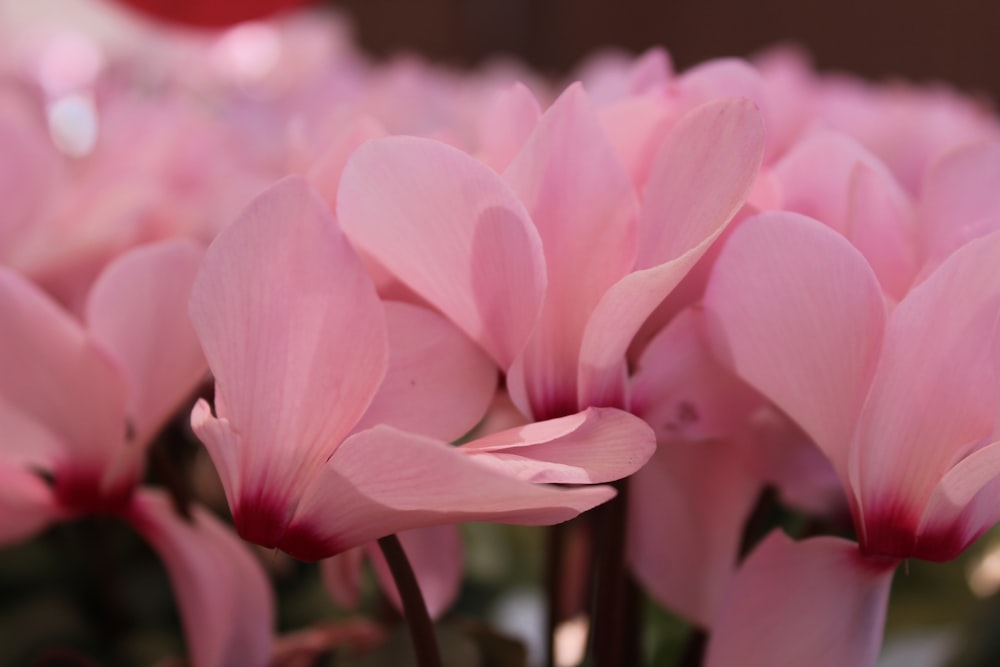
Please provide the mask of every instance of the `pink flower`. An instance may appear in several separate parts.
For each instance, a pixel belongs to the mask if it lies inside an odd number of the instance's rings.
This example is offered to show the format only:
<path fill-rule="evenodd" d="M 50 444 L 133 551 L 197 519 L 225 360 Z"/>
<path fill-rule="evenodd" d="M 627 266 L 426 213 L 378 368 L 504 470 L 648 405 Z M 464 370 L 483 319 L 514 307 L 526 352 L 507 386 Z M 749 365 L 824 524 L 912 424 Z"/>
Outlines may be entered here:
<path fill-rule="evenodd" d="M 182 240 L 147 246 L 124 255 L 105 267 L 88 295 L 85 326 L 72 318 L 34 285 L 8 269 L 0 269 L 0 398 L 0 541 L 7 543 L 32 536 L 51 522 L 97 513 L 119 516 L 135 528 L 164 560 L 177 596 L 193 666 L 265 665 L 272 638 L 271 593 L 262 568 L 247 548 L 220 521 L 196 506 L 189 521 L 176 513 L 163 492 L 136 487 L 143 474 L 147 444 L 205 374 L 205 364 L 189 321 L 184 314 L 189 291 L 203 252 L 199 245 Z"/>
<path fill-rule="evenodd" d="M 537 418 L 566 415 L 588 406 L 626 406 L 625 353 L 635 331 L 710 245 L 743 202 L 755 178 L 764 147 L 759 114 L 747 100 L 718 101 L 698 107 L 678 122 L 654 158 L 641 207 L 631 180 L 581 87 L 573 85 L 550 107 L 501 176 L 461 151 L 433 141 L 408 137 L 393 137 L 369 142 L 354 152 L 345 169 L 338 198 L 338 215 L 351 241 L 387 268 L 474 339 L 507 374 L 508 389 L 521 410 Z"/>
<path fill-rule="evenodd" d="M 994 442 L 1000 386 L 997 382 L 997 324 L 1000 314 L 999 233 L 984 236 L 961 247 L 907 294 L 889 314 L 876 276 L 865 257 L 840 235 L 801 215 L 774 212 L 746 222 L 732 237 L 720 257 L 706 295 L 706 308 L 716 328 L 718 354 L 740 375 L 769 398 L 804 429 L 831 461 L 848 495 L 860 544 L 856 547 L 841 539 L 821 538 L 795 544 L 774 535 L 749 558 L 731 588 L 717 625 L 708 665 L 728 665 L 735 654 L 755 657 L 739 664 L 794 665 L 797 647 L 839 646 L 821 664 L 873 664 L 892 573 L 899 560 L 913 557 L 937 561 L 951 560 L 998 520 L 995 479 L 1000 472 L 1000 443 Z M 790 623 L 781 634 L 798 640 L 768 647 L 770 627 Z M 745 615 L 754 602 L 773 611 L 767 618 L 748 623 Z M 864 626 L 839 615 L 851 613 L 874 622 Z M 821 567 L 830 584 L 809 584 Z M 796 591 L 818 590 L 809 602 Z M 809 624 L 826 631 L 803 630 Z"/>
<path fill-rule="evenodd" d="M 446 444 L 469 430 L 482 417 L 495 391 L 496 371 L 480 349 L 433 312 L 407 304 L 382 303 L 324 202 L 299 178 L 289 178 L 265 192 L 210 248 L 192 293 L 191 314 L 216 381 L 215 416 L 204 400 L 195 407 L 191 421 L 219 470 L 238 531 L 244 538 L 309 561 L 323 558 L 404 529 L 474 520 L 543 524 L 563 521 L 613 496 L 608 487 L 560 489 L 532 482 L 583 484 L 612 480 L 635 471 L 653 452 L 653 435 L 642 421 L 616 410 L 593 410 L 496 434 L 456 448 Z"/>

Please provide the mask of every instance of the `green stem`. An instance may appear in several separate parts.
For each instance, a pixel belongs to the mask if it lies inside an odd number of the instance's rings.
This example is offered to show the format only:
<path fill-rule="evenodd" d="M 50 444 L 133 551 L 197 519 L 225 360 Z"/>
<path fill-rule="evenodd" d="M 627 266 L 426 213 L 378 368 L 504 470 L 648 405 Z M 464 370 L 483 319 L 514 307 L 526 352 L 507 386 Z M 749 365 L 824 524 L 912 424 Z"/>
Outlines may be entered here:
<path fill-rule="evenodd" d="M 439 649 L 431 620 L 418 583 L 408 559 L 397 536 L 393 534 L 379 539 L 378 543 L 389 567 L 399 592 L 419 667 L 441 667 L 442 663 Z"/>

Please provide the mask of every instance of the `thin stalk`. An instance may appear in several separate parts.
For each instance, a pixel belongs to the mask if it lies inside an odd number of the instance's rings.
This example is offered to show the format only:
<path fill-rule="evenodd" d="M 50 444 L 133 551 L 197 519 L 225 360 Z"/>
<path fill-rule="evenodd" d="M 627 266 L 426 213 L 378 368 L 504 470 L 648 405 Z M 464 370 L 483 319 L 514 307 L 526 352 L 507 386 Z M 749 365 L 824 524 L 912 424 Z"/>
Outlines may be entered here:
<path fill-rule="evenodd" d="M 636 619 L 638 614 L 632 607 L 638 603 L 638 596 L 629 596 L 624 554 L 625 549 L 628 490 L 627 480 L 620 480 L 615 484 L 619 495 L 601 507 L 598 547 L 597 583 L 592 631 L 594 667 L 621 667 L 626 659 L 637 654 L 637 647 L 629 645 L 638 641 L 638 633 L 627 632 L 626 627 L 630 619 Z"/>
<path fill-rule="evenodd" d="M 431 620 L 420 588 L 408 559 L 397 536 L 393 534 L 379 539 L 378 544 L 388 564 L 403 604 L 404 613 L 409 629 L 419 667 L 442 667 L 440 652 Z"/>
<path fill-rule="evenodd" d="M 555 647 L 554 642 L 556 629 L 562 620 L 562 611 L 561 607 L 563 583 L 562 575 L 566 549 L 568 525 L 564 524 L 556 524 L 548 528 L 548 535 L 546 574 L 547 598 L 546 658 L 545 663 L 547 667 L 555 667 Z"/>

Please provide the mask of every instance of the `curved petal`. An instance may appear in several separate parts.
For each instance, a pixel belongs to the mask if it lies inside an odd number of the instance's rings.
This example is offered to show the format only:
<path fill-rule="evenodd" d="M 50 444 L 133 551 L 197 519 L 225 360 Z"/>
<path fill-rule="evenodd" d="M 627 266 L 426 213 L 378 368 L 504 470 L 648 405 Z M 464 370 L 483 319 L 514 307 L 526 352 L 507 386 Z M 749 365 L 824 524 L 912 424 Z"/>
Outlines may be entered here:
<path fill-rule="evenodd" d="M 919 204 L 919 221 L 926 260 L 942 259 L 976 236 L 975 223 L 985 218 L 997 218 L 1000 214 L 1000 208 L 993 185 L 1000 180 L 1000 142 L 989 141 L 972 144 L 947 153 L 932 164 L 925 177 Z"/>
<path fill-rule="evenodd" d="M 718 259 L 704 299 L 717 356 L 797 422 L 820 445 L 846 484 L 848 446 L 878 358 L 884 326 L 885 308 L 877 279 L 861 254 L 841 235 L 808 218 L 792 213 L 766 213 L 745 222 L 732 236 Z"/>
<path fill-rule="evenodd" d="M 468 155 L 437 141 L 412 137 L 390 137 L 365 143 L 350 158 L 342 175 L 337 211 L 342 227 L 351 240 L 445 314 L 491 355 L 501 368 L 508 368 L 525 344 L 534 327 L 545 292 L 545 270 L 541 242 L 523 205 L 497 174 Z"/>
<path fill-rule="evenodd" d="M 578 391 L 579 406 L 626 405 L 624 356 L 639 327 L 708 249 L 743 204 L 759 170 L 763 148 L 763 129 L 757 109 L 747 100 L 730 100 L 703 105 L 686 115 L 674 129 L 657 155 L 644 194 L 640 223 L 639 270 L 623 277 L 605 293 L 587 324 L 580 352 Z"/>
<path fill-rule="evenodd" d="M 762 486 L 745 459 L 739 442 L 723 440 L 699 443 L 662 440 L 652 461 L 630 479 L 628 546 L 629 561 L 644 587 L 662 604 L 705 628 L 710 627 L 726 588 L 735 571 L 745 523 L 753 509 Z"/>
<path fill-rule="evenodd" d="M 341 132 L 327 149 L 319 155 L 308 171 L 307 178 L 316 191 L 333 210 L 336 205 L 336 199 L 343 170 L 349 157 L 360 145 L 369 140 L 385 136 L 387 132 L 378 121 L 369 116 L 362 116 Z"/>
<path fill-rule="evenodd" d="M 484 107 L 478 129 L 479 139 L 479 159 L 498 172 L 506 168 L 521 149 L 538 123 L 541 113 L 539 103 L 529 88 L 519 81 L 509 88 L 497 92 Z"/>
<path fill-rule="evenodd" d="M 216 382 L 216 411 L 238 437 L 206 438 L 206 443 L 223 479 L 234 515 L 266 514 L 278 532 L 310 476 L 320 468 L 365 412 L 384 374 L 387 355 L 383 309 L 373 287 L 322 200 L 298 177 L 289 177 L 263 193 L 209 248 L 191 294 L 191 315 Z M 239 443 L 238 451 L 220 451 Z"/>
<path fill-rule="evenodd" d="M 274 615 L 272 593 L 264 570 L 246 545 L 210 513 L 199 507 L 192 508 L 193 517 L 190 522 L 175 514 L 164 492 L 143 490 L 136 494 L 126 517 L 130 524 L 144 537 L 163 560 L 171 579 L 177 600 L 193 667 L 265 666 L 270 664 L 273 637 Z"/>
<path fill-rule="evenodd" d="M 482 463 L 519 479 L 539 483 L 587 484 L 609 482 L 628 476 L 643 466 L 655 450 L 655 435 L 644 421 L 626 412 L 611 408 L 590 408 L 575 415 L 529 424 L 486 436 L 462 445 L 459 449 Z"/>
<path fill-rule="evenodd" d="M 65 516 L 65 511 L 60 508 L 50 487 L 38 474 L 19 463 L 11 463 L 5 460 L 0 460 L 0 546 L 5 546 L 27 539 L 40 532 L 50 523 Z"/>
<path fill-rule="evenodd" d="M 202 246 L 187 240 L 172 240 L 141 247 L 122 256 L 107 266 L 94 284 L 88 298 L 86 317 L 90 333 L 120 365 L 128 383 L 128 409 L 134 442 L 146 444 L 207 372 L 207 366 L 187 311 L 187 304 L 195 276 L 204 254 Z"/>
<path fill-rule="evenodd" d="M 434 618 L 441 616 L 454 602 L 458 595 L 463 573 L 463 552 L 460 532 L 457 525 L 447 524 L 400 532 L 398 536 L 418 582 L 429 614 Z M 402 611 L 402 603 L 394 580 L 380 549 L 375 545 L 369 545 L 369 551 L 377 578 L 383 591 L 398 610 Z"/>
<path fill-rule="evenodd" d="M 884 291 L 897 302 L 903 298 L 916 277 L 918 267 L 911 208 L 899 186 L 882 174 L 859 162 L 852 170 L 849 183 L 847 220 L 845 234 L 867 259 L 878 277 Z"/>
<path fill-rule="evenodd" d="M 717 236 L 746 200 L 760 168 L 765 140 L 760 111 L 747 99 L 731 99 L 707 103 L 686 114 L 672 130 L 656 155 L 642 198 L 638 268 L 645 269 L 676 259 L 701 246 L 706 239 Z"/>
<path fill-rule="evenodd" d="M 382 426 L 352 435 L 340 447 L 303 497 L 293 522 L 279 548 L 304 561 L 317 560 L 392 533 L 420 527 L 470 521 L 490 521 L 530 525 L 547 525 L 567 520 L 613 497 L 614 490 L 604 486 L 564 489 L 522 481 L 475 461 L 473 457 L 444 443 Z"/>
<path fill-rule="evenodd" d="M 542 117 L 536 129 L 503 175 L 505 181 L 524 203 L 542 240 L 548 281 L 543 308 L 535 330 L 508 382 L 523 381 L 523 388 L 511 387 L 512 396 L 525 395 L 534 418 L 546 419 L 576 412 L 578 352 L 586 323 L 605 291 L 633 267 L 636 251 L 638 202 L 633 188 L 580 84 L 572 85 Z"/>
<path fill-rule="evenodd" d="M 92 343 L 78 323 L 35 286 L 16 273 L 0 267 L 0 380 L 0 397 L 13 409 L 43 425 L 61 442 L 64 452 L 60 465 L 84 475 L 99 477 L 123 447 L 126 431 L 126 390 L 120 369 L 104 352 Z"/>
<path fill-rule="evenodd" d="M 852 454 L 852 482 L 860 498 L 865 521 L 863 545 L 877 553 L 903 554 L 909 546 L 896 541 L 913 539 L 926 501 L 950 468 L 976 444 L 992 435 L 1000 390 L 996 367 L 996 325 L 1000 310 L 1000 274 L 997 270 L 997 259 L 1000 255 L 1000 231 L 964 245 L 902 300 L 889 318 L 883 353 L 860 421 Z"/>
<path fill-rule="evenodd" d="M 705 663 L 707 667 L 799 667 L 806 665 L 817 667 L 874 667 L 880 649 L 892 577 L 898 561 L 869 559 L 862 556 L 856 544 L 839 538 L 821 537 L 795 543 L 777 530 L 767 537 L 744 562 L 726 594 L 710 635 Z"/>
<path fill-rule="evenodd" d="M 387 372 L 369 407 L 355 428 L 357 432 L 381 424 L 447 441 L 453 441 L 466 434 L 483 418 L 494 396 L 497 385 L 497 369 L 480 348 L 440 315 L 425 308 L 397 302 L 385 302 L 389 347 L 389 358 Z"/>

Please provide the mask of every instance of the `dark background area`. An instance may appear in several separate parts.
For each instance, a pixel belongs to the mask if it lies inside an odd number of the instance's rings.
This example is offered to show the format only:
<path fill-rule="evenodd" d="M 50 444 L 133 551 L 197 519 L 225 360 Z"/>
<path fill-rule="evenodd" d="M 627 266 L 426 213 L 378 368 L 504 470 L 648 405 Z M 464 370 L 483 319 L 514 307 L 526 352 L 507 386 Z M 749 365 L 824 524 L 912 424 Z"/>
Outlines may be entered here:
<path fill-rule="evenodd" d="M 986 93 L 993 101 L 1000 100 L 1000 3 L 995 0 L 843 0 L 839 2 L 807 0 L 664 0 L 659 2 L 639 0 L 337 0 L 333 4 L 353 18 L 362 47 L 377 56 L 413 50 L 433 59 L 468 65 L 496 53 L 514 54 L 545 73 L 562 74 L 599 46 L 618 46 L 637 53 L 656 45 L 666 46 L 680 70 L 709 58 L 728 55 L 745 56 L 777 43 L 796 43 L 807 49 L 819 69 L 851 71 L 873 79 L 902 78 L 923 83 L 947 82 L 972 93 Z"/>

